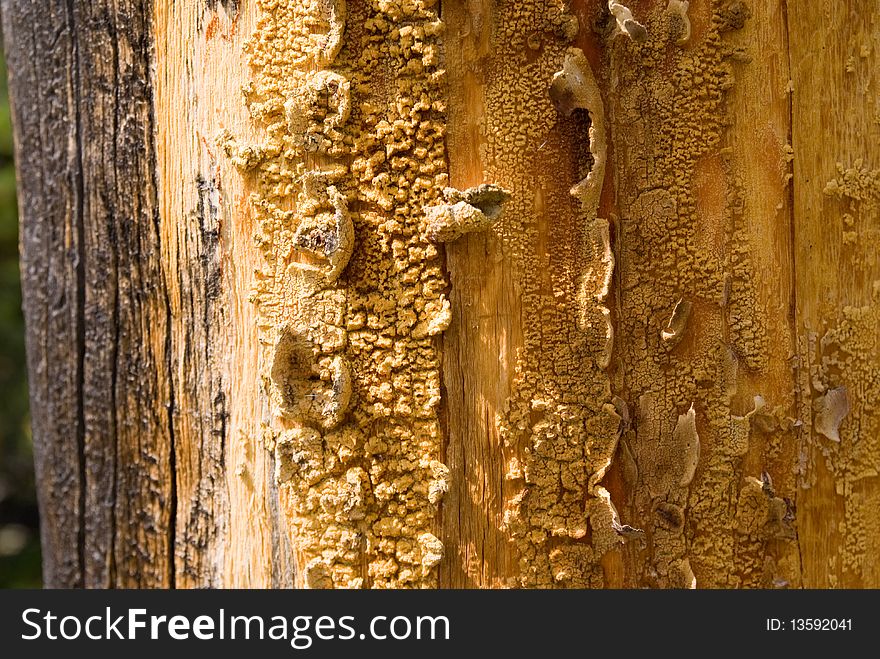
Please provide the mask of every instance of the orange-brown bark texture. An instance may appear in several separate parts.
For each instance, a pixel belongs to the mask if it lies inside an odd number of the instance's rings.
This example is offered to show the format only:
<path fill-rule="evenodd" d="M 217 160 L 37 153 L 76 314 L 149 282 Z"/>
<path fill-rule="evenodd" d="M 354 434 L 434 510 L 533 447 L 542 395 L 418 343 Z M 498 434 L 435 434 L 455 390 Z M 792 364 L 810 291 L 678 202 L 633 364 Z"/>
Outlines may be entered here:
<path fill-rule="evenodd" d="M 874 0 L 808 3 L 762 0 L 255 0 L 185 3 L 157 0 L 143 7 L 156 46 L 145 53 L 154 76 L 144 93 L 157 132 L 142 136 L 157 175 L 144 203 L 159 210 L 151 230 L 160 268 L 144 308 L 161 310 L 162 340 L 139 328 L 164 358 L 156 386 L 171 411 L 158 469 L 171 482 L 161 585 L 293 586 L 311 588 L 771 588 L 880 587 L 880 341 L 880 263 L 876 255 L 880 208 L 879 4 Z M 109 432 L 120 447 L 108 469 L 122 472 L 136 432 L 122 422 Z M 53 331 L 31 296 L 31 359 Z M 47 430 L 37 441 L 46 461 L 57 451 L 57 437 Z M 69 535 L 74 515 L 52 517 L 50 533 Z M 97 487 L 87 471 L 74 488 L 87 503 Z M 106 570 L 133 569 L 122 544 Z M 27 143 L 29 120 L 18 103 L 19 145 Z M 75 564 L 56 571 L 58 584 L 81 576 Z M 38 245 L 25 235 L 25 254 L 38 259 Z M 53 403 L 52 392 L 35 391 L 36 405 Z M 51 493 L 53 469 L 45 466 L 43 489 Z M 127 248 L 97 235 L 102 250 Z M 87 415 L 81 445 L 93 443 Z M 22 179 L 27 225 L 28 173 Z"/>

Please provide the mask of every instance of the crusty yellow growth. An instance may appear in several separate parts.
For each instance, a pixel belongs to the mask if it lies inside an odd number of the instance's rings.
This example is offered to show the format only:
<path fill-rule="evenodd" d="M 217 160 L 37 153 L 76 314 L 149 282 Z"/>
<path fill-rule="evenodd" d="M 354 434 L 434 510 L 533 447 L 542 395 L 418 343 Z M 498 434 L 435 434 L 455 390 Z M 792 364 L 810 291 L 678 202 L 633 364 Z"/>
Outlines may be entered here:
<path fill-rule="evenodd" d="M 571 117 L 576 110 L 588 113 L 590 125 L 588 137 L 591 160 L 589 171 L 585 177 L 571 186 L 571 194 L 581 202 L 581 209 L 587 217 L 597 216 L 602 187 L 604 183 L 606 162 L 606 129 L 604 117 L 604 106 L 599 89 L 584 52 L 577 48 L 570 48 L 567 52 L 561 70 L 556 72 L 552 78 L 549 90 L 550 97 L 556 109 L 566 117 Z"/>
<path fill-rule="evenodd" d="M 760 479 L 752 476 L 746 476 L 741 483 L 736 504 L 734 524 L 736 541 L 736 554 L 741 564 L 754 566 L 754 570 L 743 573 L 742 578 L 744 587 L 784 587 L 789 585 L 778 576 L 778 568 L 772 555 L 767 555 L 764 549 L 768 543 L 796 541 L 795 512 L 790 502 L 778 496 L 768 474 L 762 473 Z"/>
<path fill-rule="evenodd" d="M 661 340 L 668 349 L 673 349 L 681 340 L 687 327 L 687 322 L 690 316 L 692 305 L 688 300 L 680 299 L 676 304 L 668 321 L 665 328 L 661 332 Z"/>
<path fill-rule="evenodd" d="M 722 286 L 722 299 L 726 312 L 726 321 L 731 328 L 730 344 L 742 360 L 745 367 L 755 373 L 763 373 L 767 364 L 767 346 L 766 325 L 759 313 L 754 283 L 756 276 L 748 249 L 750 228 L 748 224 L 748 215 L 743 207 L 741 185 L 728 162 L 724 162 L 724 170 L 727 175 L 727 205 L 732 231 L 732 239 L 729 246 L 730 252 Z"/>
<path fill-rule="evenodd" d="M 880 473 L 880 427 L 875 407 L 880 397 L 880 372 L 876 365 L 880 359 L 880 294 L 870 304 L 860 307 L 845 307 L 839 319 L 817 340 L 812 342 L 816 361 L 812 364 L 811 377 L 813 426 L 827 467 L 836 479 L 838 494 L 842 494 L 845 508 L 845 528 L 838 529 L 845 543 L 841 556 L 844 569 L 860 575 L 871 567 L 863 564 L 867 558 L 875 556 L 879 547 L 867 545 L 868 538 L 877 538 L 876 529 L 866 528 L 869 521 L 861 511 L 868 503 L 863 499 L 861 483 L 864 479 L 875 479 Z"/>
<path fill-rule="evenodd" d="M 566 11 L 568 3 L 557 0 L 529 0 L 494 4 L 491 56 L 487 57 L 483 135 L 480 158 L 484 165 L 484 180 L 495 181 L 512 193 L 493 229 L 502 241 L 505 262 L 521 291 L 523 347 L 519 354 L 511 394 L 497 420 L 509 459 L 504 520 L 519 553 L 519 584 L 528 587 L 600 587 L 604 582 L 600 558 L 624 542 L 624 533 L 639 534 L 621 521 L 602 482 L 615 452 L 623 419 L 611 402 L 609 379 L 604 369 L 609 365 L 613 337 L 607 301 L 614 262 L 607 220 L 597 217 L 598 202 L 604 180 L 605 130 L 602 99 L 585 55 L 569 43 L 576 35 L 577 19 Z"/>
<path fill-rule="evenodd" d="M 866 256 L 861 246 L 873 244 L 880 238 L 880 225 L 875 221 L 880 205 L 880 169 L 872 170 L 865 166 L 862 160 L 858 159 L 852 167 L 847 168 L 841 163 L 837 163 L 838 176 L 828 181 L 824 189 L 825 195 L 837 199 L 844 205 L 845 211 L 842 216 L 842 232 L 843 244 L 847 249 L 847 253 L 858 262 L 859 267 L 872 267 L 874 250 L 869 250 Z"/>
<path fill-rule="evenodd" d="M 444 193 L 446 203 L 436 206 L 430 206 L 425 209 L 425 234 L 427 239 L 433 242 L 450 242 L 467 233 L 484 230 L 491 226 L 501 215 L 503 203 L 510 197 L 510 193 L 499 186 L 488 184 L 484 184 L 461 192 L 453 188 L 445 188 Z"/>
<path fill-rule="evenodd" d="M 610 76 L 615 82 L 614 104 L 609 108 L 620 216 L 618 230 L 619 296 L 615 350 L 620 362 L 614 390 L 634 409 L 633 429 L 624 432 L 621 471 L 632 499 L 621 512 L 646 532 L 648 552 L 626 555 L 627 584 L 633 586 L 690 587 L 694 581 L 701 587 L 767 586 L 788 583 L 788 576 L 779 565 L 782 544 L 794 540 L 793 533 L 769 532 L 770 517 L 780 515 L 780 496 L 754 491 L 742 464 L 750 446 L 767 440 L 765 455 L 785 437 L 794 443 L 792 411 L 771 408 L 762 401 L 750 414 L 736 405 L 737 383 L 767 368 L 767 339 L 753 284 L 754 268 L 750 252 L 748 213 L 727 146 L 725 93 L 734 83 L 734 69 L 748 57 L 730 44 L 724 34 L 742 27 L 749 13 L 741 2 L 711 0 L 708 24 L 691 30 L 688 2 L 657 3 L 641 16 L 647 36 L 643 43 L 609 31 Z"/>
<path fill-rule="evenodd" d="M 837 163 L 838 176 L 827 183 L 824 190 L 825 194 L 849 200 L 856 205 L 864 204 L 866 212 L 876 211 L 880 202 L 880 169 L 872 170 L 865 166 L 863 160 L 858 159 L 852 167 L 846 168 L 841 163 Z"/>
<path fill-rule="evenodd" d="M 871 281 L 864 273 L 876 272 L 880 234 L 880 169 L 873 169 L 858 159 L 850 165 L 837 164 L 837 175 L 825 184 L 830 221 L 839 221 L 841 258 L 853 274 L 840 284 L 852 288 L 844 294 L 858 303 L 838 308 L 839 300 L 829 300 L 819 314 L 826 320 L 822 333 L 810 332 L 801 353 L 809 356 L 809 378 L 800 388 L 808 406 L 803 415 L 813 420 L 812 452 L 804 450 L 811 459 L 820 460 L 833 477 L 844 511 L 844 518 L 836 532 L 843 542 L 839 566 L 852 575 L 854 583 L 870 584 L 877 573 L 872 561 L 879 551 L 877 517 L 866 513 L 879 505 L 876 490 L 871 484 L 880 474 L 880 422 L 876 409 L 880 391 L 880 280 Z M 807 468 L 808 478 L 815 478 L 815 469 Z"/>
<path fill-rule="evenodd" d="M 217 138 L 232 160 L 252 183 L 257 242 L 265 255 L 265 266 L 258 271 L 252 300 L 258 307 L 265 353 L 263 370 L 272 405 L 270 448 L 274 446 L 280 495 L 299 557 L 299 582 L 306 587 L 432 587 L 444 548 L 436 536 L 438 505 L 450 485 L 441 454 L 439 354 L 435 338 L 450 322 L 438 247 L 424 234 L 424 208 L 442 204 L 446 184 L 444 73 L 441 67 L 442 26 L 434 0 L 259 0 L 259 23 L 246 49 L 253 73 L 244 94 L 248 109 L 266 136 L 259 145 L 241 145 L 227 132 Z"/>

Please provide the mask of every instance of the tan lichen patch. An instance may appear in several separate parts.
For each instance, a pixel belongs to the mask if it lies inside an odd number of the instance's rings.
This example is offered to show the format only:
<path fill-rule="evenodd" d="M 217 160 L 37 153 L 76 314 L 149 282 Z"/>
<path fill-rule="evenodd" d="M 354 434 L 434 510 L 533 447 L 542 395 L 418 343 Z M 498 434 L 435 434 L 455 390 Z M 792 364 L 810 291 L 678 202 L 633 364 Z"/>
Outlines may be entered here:
<path fill-rule="evenodd" d="M 668 349 L 672 349 L 681 341 L 691 313 L 692 305 L 689 301 L 682 298 L 676 303 L 669 320 L 666 325 L 661 331 L 661 340 Z"/>
<path fill-rule="evenodd" d="M 837 496 L 841 498 L 844 513 L 836 532 L 844 544 L 838 568 L 851 574 L 855 583 L 865 583 L 876 571 L 867 558 L 877 553 L 877 520 L 869 512 L 875 499 L 868 484 L 880 474 L 880 424 L 876 410 L 876 402 L 880 396 L 880 372 L 877 367 L 880 351 L 880 284 L 870 276 L 856 276 L 847 278 L 847 285 L 841 288 L 843 298 L 857 299 L 860 303 L 827 310 L 829 317 L 820 333 L 809 333 L 803 353 L 810 356 L 809 383 L 801 387 L 807 401 L 804 417 L 812 415 L 813 447 L 812 459 L 823 460 L 834 481 Z M 843 231 L 841 245 L 847 274 L 876 272 L 878 261 L 876 245 L 880 232 L 880 171 L 857 158 L 850 167 L 837 162 L 837 176 L 828 181 L 824 189 L 829 218 L 840 218 Z M 807 463 L 802 470 L 811 479 L 815 473 Z"/>
<path fill-rule="evenodd" d="M 320 482 L 327 469 L 323 438 L 319 432 L 311 428 L 301 427 L 281 433 L 275 440 L 276 473 L 275 478 L 277 483 L 282 484 L 294 480 L 310 485 Z"/>
<path fill-rule="evenodd" d="M 840 442 L 839 426 L 850 411 L 850 404 L 845 386 L 839 386 L 824 393 L 817 401 L 818 408 L 814 425 L 816 432 L 836 442 Z"/>
<path fill-rule="evenodd" d="M 274 446 L 280 496 L 297 552 L 303 585 L 310 587 L 428 587 L 436 584 L 436 565 L 444 553 L 436 533 L 438 503 L 449 487 L 449 472 L 441 462 L 439 354 L 435 338 L 450 324 L 450 308 L 444 294 L 447 287 L 437 246 L 424 236 L 424 208 L 442 204 L 446 185 L 444 72 L 440 65 L 443 28 L 435 1 L 258 0 L 259 22 L 247 46 L 252 75 L 244 92 L 247 107 L 265 137 L 258 145 L 242 145 L 227 131 L 217 137 L 229 157 L 252 184 L 256 240 L 266 259 L 256 274 L 252 300 L 258 307 L 266 382 L 277 405 L 267 446 Z"/>
<path fill-rule="evenodd" d="M 594 217 L 598 211 L 599 199 L 605 176 L 606 156 L 606 131 L 604 115 L 604 106 L 598 86 L 583 51 L 577 48 L 571 48 L 566 53 L 562 68 L 553 75 L 549 90 L 550 97 L 557 110 L 569 118 L 575 110 L 585 110 L 590 118 L 589 137 L 589 149 L 591 160 L 589 171 L 585 177 L 573 185 L 570 192 L 575 197 L 580 200 L 582 209 L 587 216 Z"/>
<path fill-rule="evenodd" d="M 838 162 L 836 166 L 838 175 L 827 182 L 823 191 L 826 196 L 836 200 L 841 208 L 841 234 L 843 246 L 847 248 L 847 255 L 854 269 L 874 272 L 879 261 L 876 250 L 871 248 L 880 238 L 880 223 L 877 219 L 880 208 L 880 169 L 872 169 L 866 165 L 863 159 L 856 159 L 852 166 L 847 167 Z"/>
<path fill-rule="evenodd" d="M 824 437 L 818 445 L 828 469 L 834 477 L 838 496 L 843 496 L 844 518 L 839 532 L 844 541 L 844 548 L 840 555 L 843 568 L 858 575 L 872 568 L 865 564 L 866 553 L 870 551 L 869 543 L 871 519 L 864 514 L 861 484 L 880 475 L 880 423 L 875 407 L 880 397 L 880 371 L 876 365 L 880 356 L 880 300 L 878 295 L 872 304 L 859 307 L 844 307 L 840 317 L 812 347 L 817 357 L 810 372 L 813 395 L 813 430 Z"/>
<path fill-rule="evenodd" d="M 692 404 L 684 414 L 678 415 L 675 425 L 667 432 L 661 432 L 657 442 L 649 440 L 656 435 L 661 420 L 657 418 L 656 397 L 652 394 L 644 394 L 639 401 L 637 428 L 644 441 L 639 442 L 637 455 L 639 464 L 644 465 L 642 477 L 648 490 L 655 501 L 672 501 L 670 495 L 680 494 L 680 488 L 687 488 L 693 479 L 698 464 L 700 452 L 700 442 L 696 422 L 696 412 Z"/>
<path fill-rule="evenodd" d="M 554 0 L 532 0 L 498 6 L 488 68 L 493 72 L 485 87 L 484 145 L 480 148 L 485 180 L 496 181 L 512 193 L 502 216 L 490 229 L 501 242 L 506 264 L 521 294 L 523 346 L 518 355 L 512 392 L 497 419 L 507 457 L 505 528 L 515 540 L 519 561 L 519 584 L 529 587 L 599 587 L 604 580 L 601 557 L 623 545 L 622 523 L 614 509 L 608 490 L 600 484 L 607 472 L 619 440 L 623 420 L 611 402 L 608 377 L 604 370 L 610 362 L 613 334 L 607 301 L 614 264 L 608 221 L 598 217 L 599 198 L 605 178 L 605 132 L 603 100 L 589 63 L 581 50 L 569 47 L 570 34 L 559 26 L 574 26 L 565 3 Z M 542 39 L 539 50 L 528 47 L 535 34 L 555 36 Z"/>
<path fill-rule="evenodd" d="M 616 188 L 620 217 L 616 237 L 619 287 L 616 348 L 619 356 L 615 392 L 635 406 L 633 430 L 625 433 L 619 454 L 627 487 L 634 492 L 622 514 L 647 533 L 648 551 L 625 555 L 632 585 L 671 587 L 726 587 L 760 583 L 766 563 L 782 552 L 779 538 L 763 535 L 747 541 L 735 531 L 734 519 L 744 460 L 758 453 L 756 439 L 792 437 L 786 414 L 765 409 L 743 414 L 737 392 L 742 383 L 767 370 L 768 358 L 765 311 L 758 303 L 749 209 L 729 145 L 726 101 L 737 66 L 744 66 L 749 56 L 727 33 L 743 27 L 749 13 L 742 2 L 689 3 L 672 0 L 654 5 L 639 18 L 647 31 L 644 42 L 608 36 L 614 103 L 608 111 L 615 156 Z"/>
<path fill-rule="evenodd" d="M 747 21 L 751 16 L 751 11 L 746 3 L 742 0 L 731 0 L 727 2 L 722 2 L 717 15 L 718 26 L 720 31 L 724 32 L 742 29 Z"/>
<path fill-rule="evenodd" d="M 438 242 L 450 242 L 467 233 L 488 229 L 501 216 L 503 205 L 510 197 L 510 193 L 499 186 L 491 184 L 485 184 L 463 191 L 448 187 L 444 189 L 445 204 L 425 208 L 426 229 L 424 234 L 428 240 Z"/>
<path fill-rule="evenodd" d="M 671 472 L 679 475 L 677 486 L 686 487 L 692 482 L 699 459 L 700 443 L 696 425 L 696 414 L 692 404 L 689 409 L 684 415 L 680 415 L 672 434 L 672 450 L 679 456 L 680 464 Z"/>
<path fill-rule="evenodd" d="M 328 151 L 334 140 L 341 137 L 337 130 L 347 122 L 351 112 L 350 83 L 346 78 L 332 71 L 323 70 L 310 75 L 301 89 L 291 94 L 285 102 L 284 109 L 290 135 L 306 151 Z"/>
<path fill-rule="evenodd" d="M 739 492 L 736 515 L 738 533 L 756 539 L 762 538 L 771 539 L 785 538 L 790 540 L 795 538 L 792 514 L 785 500 L 776 496 L 769 479 L 760 480 L 753 477 L 747 477 Z"/>
<path fill-rule="evenodd" d="M 333 212 L 319 212 L 301 219 L 292 239 L 293 246 L 298 250 L 311 256 L 318 261 L 316 268 L 329 282 L 335 281 L 348 263 L 354 248 L 354 229 L 347 207 L 347 199 L 333 186 L 329 184 L 326 188 L 326 196 L 333 208 Z"/>
<path fill-rule="evenodd" d="M 847 198 L 856 201 L 868 201 L 880 197 L 880 169 L 870 170 L 861 158 L 854 162 L 852 167 L 847 168 L 841 163 L 837 163 L 838 176 L 827 183 L 824 189 L 825 195 Z"/>
<path fill-rule="evenodd" d="M 352 391 L 351 373 L 347 362 L 342 355 L 321 355 L 317 344 L 310 342 L 304 331 L 288 327 L 283 329 L 274 351 L 271 375 L 282 414 L 298 420 L 316 424 L 324 428 L 333 428 L 341 423 L 350 403 Z"/>

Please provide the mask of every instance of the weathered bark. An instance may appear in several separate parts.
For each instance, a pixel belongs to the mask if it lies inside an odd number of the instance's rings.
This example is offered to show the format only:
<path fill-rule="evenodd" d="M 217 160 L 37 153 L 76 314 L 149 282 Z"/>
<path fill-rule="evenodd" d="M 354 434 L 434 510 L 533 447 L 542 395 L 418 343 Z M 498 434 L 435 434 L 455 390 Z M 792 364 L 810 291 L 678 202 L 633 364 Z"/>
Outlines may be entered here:
<path fill-rule="evenodd" d="M 167 292 L 159 246 L 153 113 L 149 75 L 151 44 L 151 7 L 140 2 L 106 3 L 50 2 L 5 2 L 2 10 L 14 106 L 22 221 L 22 271 L 34 437 L 45 557 L 45 582 L 51 586 L 173 586 L 171 556 L 174 546 L 173 432 L 168 417 L 172 395 Z"/>
<path fill-rule="evenodd" d="M 22 268 L 47 584 L 52 586 L 567 587 L 814 587 L 880 585 L 878 370 L 880 106 L 876 105 L 880 5 L 874 0 L 792 5 L 780 0 L 646 0 L 626 5 L 602 0 L 206 1 L 31 2 L 3 0 L 3 20 L 15 114 L 22 223 Z"/>

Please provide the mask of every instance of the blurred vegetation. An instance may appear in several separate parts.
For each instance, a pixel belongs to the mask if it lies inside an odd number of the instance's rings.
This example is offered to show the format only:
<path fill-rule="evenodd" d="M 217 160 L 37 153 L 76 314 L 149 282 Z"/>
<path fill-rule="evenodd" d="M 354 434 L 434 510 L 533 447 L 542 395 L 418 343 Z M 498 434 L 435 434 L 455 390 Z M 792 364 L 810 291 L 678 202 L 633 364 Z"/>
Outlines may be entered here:
<path fill-rule="evenodd" d="M 37 587 L 41 586 L 41 574 L 38 523 L 28 405 L 23 319 L 22 315 L 18 252 L 18 225 L 12 132 L 5 65 L 0 55 L 0 588 Z"/>

